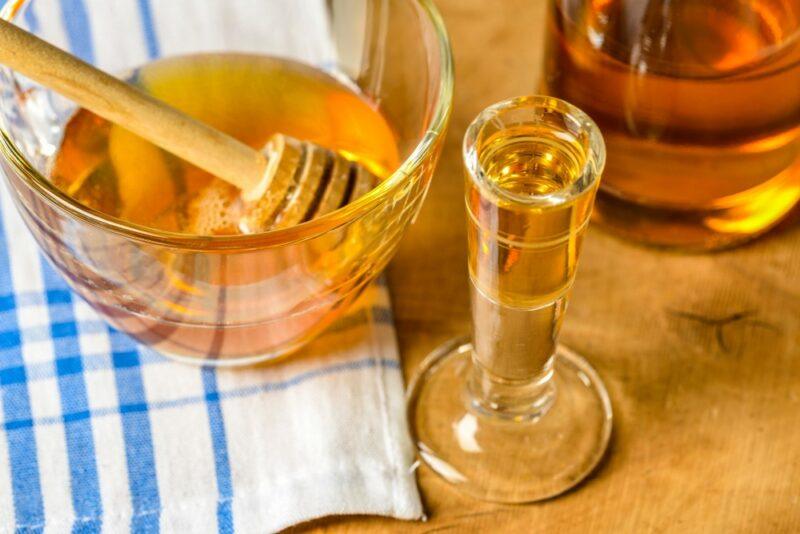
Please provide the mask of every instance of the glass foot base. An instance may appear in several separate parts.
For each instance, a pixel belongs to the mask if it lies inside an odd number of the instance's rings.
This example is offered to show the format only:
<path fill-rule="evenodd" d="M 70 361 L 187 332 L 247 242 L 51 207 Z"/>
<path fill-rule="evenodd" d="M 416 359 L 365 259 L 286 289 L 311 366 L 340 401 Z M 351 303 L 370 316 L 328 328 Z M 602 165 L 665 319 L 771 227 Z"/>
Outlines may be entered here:
<path fill-rule="evenodd" d="M 575 486 L 591 472 L 603 456 L 611 435 L 612 411 L 607 392 L 595 371 L 583 358 L 563 347 L 557 350 L 554 366 L 555 397 L 548 410 L 539 418 L 520 420 L 497 417 L 474 407 L 466 387 L 472 364 L 472 346 L 465 338 L 447 344 L 430 355 L 409 388 L 408 409 L 412 433 L 421 457 L 430 468 L 465 493 L 482 500 L 507 503 L 531 502 L 554 497 Z"/>

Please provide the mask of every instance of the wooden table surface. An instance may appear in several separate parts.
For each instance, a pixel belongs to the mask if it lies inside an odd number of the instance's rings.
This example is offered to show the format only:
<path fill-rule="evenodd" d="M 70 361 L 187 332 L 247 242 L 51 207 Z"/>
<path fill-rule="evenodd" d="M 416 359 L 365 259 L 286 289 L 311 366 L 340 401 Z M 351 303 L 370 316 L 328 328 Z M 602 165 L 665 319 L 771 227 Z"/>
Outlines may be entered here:
<path fill-rule="evenodd" d="M 757 241 L 731 251 L 709 255 L 688 255 L 663 252 L 628 244 L 595 227 L 590 227 L 561 339 L 591 360 L 607 385 L 615 411 L 614 432 L 609 453 L 591 478 L 574 490 L 549 502 L 522 506 L 507 506 L 478 502 L 459 494 L 423 466 L 418 475 L 429 522 L 411 523 L 375 518 L 336 518 L 308 525 L 302 531 L 359 532 L 682 532 L 759 533 L 800 532 L 800 216 L 796 211 L 789 221 Z M 401 351 L 408 379 L 428 352 L 446 339 L 469 330 L 469 318 L 460 144 L 466 126 L 483 107 L 508 97 L 537 91 L 542 53 L 544 0 L 437 0 L 451 35 L 457 69 L 454 113 L 444 153 L 419 221 L 409 231 L 389 271 Z"/>

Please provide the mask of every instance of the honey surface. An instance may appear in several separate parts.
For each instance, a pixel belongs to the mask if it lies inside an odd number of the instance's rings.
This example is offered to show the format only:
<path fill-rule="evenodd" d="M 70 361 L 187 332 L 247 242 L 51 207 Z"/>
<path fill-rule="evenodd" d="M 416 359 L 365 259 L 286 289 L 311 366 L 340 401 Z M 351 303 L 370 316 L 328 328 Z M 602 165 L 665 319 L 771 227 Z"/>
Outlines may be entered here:
<path fill-rule="evenodd" d="M 131 81 L 155 97 L 257 149 L 261 149 L 272 134 L 281 133 L 337 151 L 357 161 L 383 179 L 399 165 L 393 133 L 380 113 L 362 96 L 322 71 L 291 61 L 264 56 L 229 54 L 209 54 L 168 58 L 146 65 L 135 72 Z M 90 208 L 136 224 L 168 231 L 195 234 L 238 234 L 246 231 L 239 222 L 241 208 L 236 188 L 155 146 L 121 127 L 110 123 L 85 110 L 79 110 L 67 124 L 61 147 L 53 162 L 51 178 L 58 188 Z"/>

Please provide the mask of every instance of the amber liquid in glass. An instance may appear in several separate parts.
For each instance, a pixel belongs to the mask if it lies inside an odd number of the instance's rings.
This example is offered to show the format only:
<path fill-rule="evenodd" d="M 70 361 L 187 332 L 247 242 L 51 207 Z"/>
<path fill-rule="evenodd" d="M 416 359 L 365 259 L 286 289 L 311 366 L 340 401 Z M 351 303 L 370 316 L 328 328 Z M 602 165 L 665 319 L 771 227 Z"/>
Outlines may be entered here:
<path fill-rule="evenodd" d="M 260 150 L 272 134 L 281 133 L 339 151 L 363 164 L 382 178 L 399 165 L 394 137 L 387 123 L 368 101 L 340 82 L 319 70 L 286 60 L 254 55 L 210 54 L 163 59 L 137 70 L 130 80 L 159 99 L 214 127 Z M 79 110 L 68 123 L 60 150 L 55 158 L 51 173 L 52 180 L 60 189 L 90 208 L 140 225 L 175 232 L 208 235 L 240 233 L 238 192 L 236 188 L 151 144 L 121 127 L 110 123 L 85 110 Z"/>
<path fill-rule="evenodd" d="M 678 2 L 614 0 L 556 1 L 552 7 L 546 79 L 547 91 L 584 109 L 601 126 L 608 150 L 608 160 L 596 211 L 599 219 L 627 237 L 650 243 L 685 248 L 712 248 L 737 242 L 766 230 L 782 218 L 800 199 L 800 4 L 795 0 L 690 0 Z"/>
<path fill-rule="evenodd" d="M 540 373 L 556 350 L 556 341 L 568 294 L 573 282 L 580 248 L 591 210 L 595 187 L 566 200 L 556 198 L 581 177 L 586 160 L 584 150 L 577 141 L 550 127 L 523 125 L 503 129 L 487 138 L 476 150 L 489 187 L 481 186 L 469 177 L 467 183 L 469 270 L 472 283 L 472 310 L 475 329 L 473 341 L 476 359 L 485 369 L 506 379 L 528 380 Z"/>
<path fill-rule="evenodd" d="M 607 446 L 613 417 L 606 390 L 590 365 L 581 357 L 558 343 L 558 336 L 578 262 L 578 257 L 605 159 L 605 149 L 597 126 L 580 110 L 561 100 L 542 95 L 509 99 L 484 109 L 466 130 L 463 147 L 466 176 L 466 205 L 468 225 L 468 262 L 471 286 L 472 344 L 461 338 L 445 344 L 430 354 L 408 388 L 408 412 L 412 434 L 422 460 L 449 483 L 472 496 L 489 502 L 522 503 L 551 498 L 574 486 L 594 468 Z"/>
<path fill-rule="evenodd" d="M 206 250 L 150 248 L 146 245 L 98 238 L 97 242 L 83 243 L 81 254 L 93 257 L 89 263 L 103 269 L 86 269 L 80 264 L 64 267 L 96 289 L 84 295 L 117 326 L 166 353 L 206 358 L 259 358 L 263 355 L 284 354 L 298 347 L 329 325 L 360 294 L 352 288 L 359 281 L 345 269 L 352 268 L 354 257 L 364 257 L 360 265 L 372 265 L 370 255 L 387 253 L 379 236 L 370 235 L 361 223 L 308 242 L 274 248 Z M 337 151 L 367 167 L 382 179 L 398 167 L 398 152 L 394 134 L 376 106 L 353 89 L 324 72 L 295 62 L 263 56 L 225 54 L 188 56 L 163 59 L 140 68 L 130 79 L 147 92 L 196 118 L 259 149 L 273 133 L 278 132 Z M 199 235 L 240 233 L 236 205 L 240 192 L 224 182 L 87 111 L 79 110 L 66 125 L 62 145 L 52 161 L 51 180 L 63 191 L 90 208 L 138 225 L 165 231 Z M 136 289 L 147 293 L 132 295 L 127 280 L 136 280 Z"/>

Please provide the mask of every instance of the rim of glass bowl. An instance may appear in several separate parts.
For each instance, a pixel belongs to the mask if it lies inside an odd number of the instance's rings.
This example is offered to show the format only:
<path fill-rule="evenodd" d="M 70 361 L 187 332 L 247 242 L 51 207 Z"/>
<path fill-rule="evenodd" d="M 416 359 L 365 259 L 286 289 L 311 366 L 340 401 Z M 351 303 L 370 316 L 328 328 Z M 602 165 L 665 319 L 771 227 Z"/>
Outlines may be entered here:
<path fill-rule="evenodd" d="M 176 248 L 211 251 L 220 250 L 249 250 L 289 245 L 314 238 L 336 229 L 364 215 L 390 197 L 392 192 L 411 176 L 433 152 L 436 141 L 444 134 L 452 108 L 454 76 L 452 54 L 449 38 L 441 16 L 431 0 L 413 0 L 422 7 L 432 25 L 437 37 L 441 59 L 439 88 L 436 106 L 431 123 L 413 151 L 389 177 L 367 194 L 350 204 L 319 218 L 289 228 L 254 234 L 226 236 L 199 236 L 163 231 L 127 222 L 85 207 L 59 190 L 30 164 L 5 131 L 0 128 L 0 144 L 5 158 L 25 177 L 28 184 L 42 197 L 57 208 L 87 223 L 141 242 Z M 0 18 L 13 21 L 26 0 L 8 0 L 0 9 Z"/>

